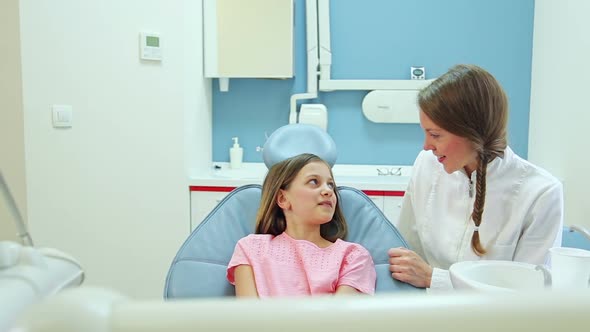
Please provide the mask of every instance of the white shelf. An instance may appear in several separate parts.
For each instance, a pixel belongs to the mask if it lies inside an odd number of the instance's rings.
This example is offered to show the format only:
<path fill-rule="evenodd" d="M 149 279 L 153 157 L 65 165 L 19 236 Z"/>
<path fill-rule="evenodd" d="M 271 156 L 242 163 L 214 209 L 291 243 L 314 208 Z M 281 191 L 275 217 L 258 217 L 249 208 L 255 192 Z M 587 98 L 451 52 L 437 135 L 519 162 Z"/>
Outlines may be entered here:
<path fill-rule="evenodd" d="M 430 84 L 434 80 L 319 80 L 319 90 L 322 91 L 351 90 L 420 90 Z"/>

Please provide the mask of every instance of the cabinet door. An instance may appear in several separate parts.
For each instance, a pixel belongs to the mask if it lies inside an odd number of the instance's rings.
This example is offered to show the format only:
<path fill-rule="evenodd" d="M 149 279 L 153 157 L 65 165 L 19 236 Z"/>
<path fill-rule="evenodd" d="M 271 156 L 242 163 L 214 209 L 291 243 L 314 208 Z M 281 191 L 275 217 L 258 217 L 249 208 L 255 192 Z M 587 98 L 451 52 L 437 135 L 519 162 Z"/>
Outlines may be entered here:
<path fill-rule="evenodd" d="M 293 76 L 293 21 L 294 11 L 293 0 L 204 0 L 204 43 L 205 77 L 219 77 L 288 78 Z"/>
<path fill-rule="evenodd" d="M 389 220 L 393 225 L 397 227 L 399 219 L 403 198 L 403 196 L 385 196 L 384 198 L 383 209 L 384 213 Z"/>
<path fill-rule="evenodd" d="M 380 195 L 368 195 L 368 196 L 375 204 L 381 211 L 384 211 L 384 197 Z"/>
<path fill-rule="evenodd" d="M 191 194 L 191 210 L 190 231 L 192 232 L 203 220 L 224 197 L 230 193 L 226 192 L 219 192 L 197 191 L 193 191 Z"/>

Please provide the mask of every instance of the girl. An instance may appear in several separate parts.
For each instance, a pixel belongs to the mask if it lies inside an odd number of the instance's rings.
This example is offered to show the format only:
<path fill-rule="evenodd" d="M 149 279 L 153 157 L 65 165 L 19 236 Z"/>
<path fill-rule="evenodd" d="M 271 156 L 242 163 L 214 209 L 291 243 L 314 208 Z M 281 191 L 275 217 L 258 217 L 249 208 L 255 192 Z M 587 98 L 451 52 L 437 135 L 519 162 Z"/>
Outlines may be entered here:
<path fill-rule="evenodd" d="M 345 219 L 338 204 L 338 195 L 330 166 L 314 154 L 301 154 L 278 163 L 271 167 L 263 183 L 261 204 L 257 214 L 256 233 L 241 239 L 236 245 L 234 253 L 227 270 L 227 279 L 236 287 L 236 296 L 256 296 L 261 297 L 356 293 L 374 294 L 376 278 L 376 273 L 372 258 L 368 251 L 360 245 L 344 241 L 347 231 Z"/>

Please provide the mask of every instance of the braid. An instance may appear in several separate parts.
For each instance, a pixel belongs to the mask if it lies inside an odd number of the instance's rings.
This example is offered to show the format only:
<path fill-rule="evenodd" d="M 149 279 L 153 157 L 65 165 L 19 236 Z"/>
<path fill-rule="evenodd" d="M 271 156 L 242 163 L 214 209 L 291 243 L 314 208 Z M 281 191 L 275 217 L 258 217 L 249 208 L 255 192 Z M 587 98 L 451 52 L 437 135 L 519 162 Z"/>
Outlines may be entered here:
<path fill-rule="evenodd" d="M 480 161 L 478 164 L 476 186 L 476 193 L 474 205 L 472 213 L 472 218 L 476 227 L 481 225 L 485 201 L 486 185 L 486 178 L 487 166 L 489 159 L 485 153 L 479 153 Z M 486 250 L 481 244 L 479 236 L 479 231 L 477 227 L 472 236 L 471 244 L 472 248 L 477 255 L 481 256 L 485 254 Z"/>
<path fill-rule="evenodd" d="M 486 191 L 486 176 L 488 164 L 497 157 L 503 158 L 507 143 L 508 99 L 503 89 L 494 76 L 481 67 L 461 64 L 455 66 L 418 93 L 418 104 L 421 112 L 441 128 L 457 136 L 465 138 L 472 143 L 477 155 L 477 171 L 476 194 L 471 215 L 476 227 L 472 236 L 471 245 L 474 252 L 479 256 L 485 255 L 486 251 L 480 242 L 479 227 L 482 222 Z"/>

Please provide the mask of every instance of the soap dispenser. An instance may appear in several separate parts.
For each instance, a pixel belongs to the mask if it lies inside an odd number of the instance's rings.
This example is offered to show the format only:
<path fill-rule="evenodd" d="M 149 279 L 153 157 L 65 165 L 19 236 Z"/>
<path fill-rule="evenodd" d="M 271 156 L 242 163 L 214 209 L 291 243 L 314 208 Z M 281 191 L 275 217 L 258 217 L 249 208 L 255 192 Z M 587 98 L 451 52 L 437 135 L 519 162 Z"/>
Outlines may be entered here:
<path fill-rule="evenodd" d="M 238 137 L 233 137 L 232 139 L 234 142 L 233 146 L 230 150 L 230 167 L 233 169 L 237 169 L 241 167 L 243 155 L 243 148 L 240 147 L 238 141 Z"/>

